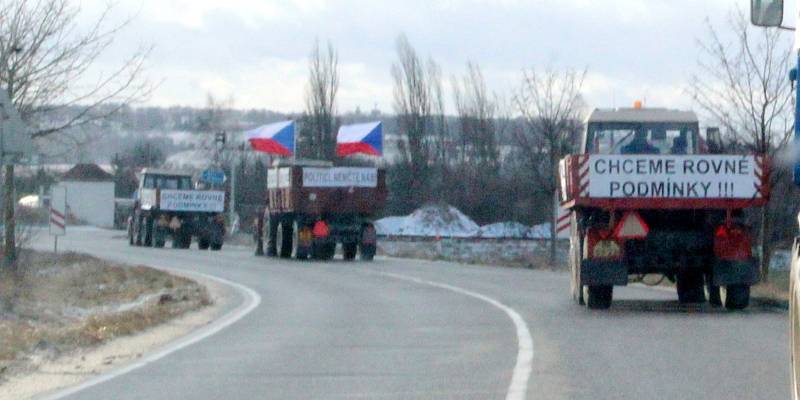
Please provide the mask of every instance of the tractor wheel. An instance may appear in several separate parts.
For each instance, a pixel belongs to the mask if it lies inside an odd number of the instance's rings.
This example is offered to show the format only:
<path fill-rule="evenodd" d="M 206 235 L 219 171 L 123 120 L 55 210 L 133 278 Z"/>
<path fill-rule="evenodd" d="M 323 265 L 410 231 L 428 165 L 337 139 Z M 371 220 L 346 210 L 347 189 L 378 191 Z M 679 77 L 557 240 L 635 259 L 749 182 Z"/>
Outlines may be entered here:
<path fill-rule="evenodd" d="M 678 273 L 677 278 L 676 286 L 679 302 L 683 304 L 702 303 L 706 301 L 705 294 L 703 273 L 701 271 L 691 270 L 686 270 Z"/>
<path fill-rule="evenodd" d="M 292 226 L 292 238 L 291 257 L 300 260 L 306 260 L 309 255 L 309 251 L 307 247 L 301 247 L 300 238 L 299 238 L 301 230 L 303 229 L 302 225 L 295 221 Z"/>
<path fill-rule="evenodd" d="M 584 305 L 584 298 L 583 287 L 580 278 L 580 264 L 582 257 L 582 236 L 579 230 L 577 217 L 574 212 L 571 218 L 570 255 L 569 261 L 570 263 L 571 279 L 570 283 L 572 299 L 579 305 Z"/>
<path fill-rule="evenodd" d="M 725 287 L 721 292 L 722 301 L 725 307 L 730 310 L 741 310 L 748 307 L 750 298 L 750 285 L 730 285 Z"/>
<path fill-rule="evenodd" d="M 584 286 L 583 291 L 584 292 L 583 296 L 586 304 L 589 309 L 608 309 L 611 304 L 613 296 L 613 286 Z"/>

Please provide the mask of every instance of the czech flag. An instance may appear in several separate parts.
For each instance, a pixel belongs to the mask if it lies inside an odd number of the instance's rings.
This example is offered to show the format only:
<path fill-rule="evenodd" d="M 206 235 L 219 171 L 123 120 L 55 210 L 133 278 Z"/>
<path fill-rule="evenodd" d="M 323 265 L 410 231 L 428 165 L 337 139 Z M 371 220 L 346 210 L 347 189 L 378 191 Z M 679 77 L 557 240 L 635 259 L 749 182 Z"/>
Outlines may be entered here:
<path fill-rule="evenodd" d="M 337 135 L 336 155 L 341 157 L 353 154 L 360 153 L 376 156 L 381 156 L 383 153 L 382 126 L 382 122 L 372 122 L 368 123 L 341 126 Z"/>
<path fill-rule="evenodd" d="M 294 121 L 283 121 L 262 126 L 245 132 L 247 139 L 250 143 L 252 148 L 256 151 L 284 156 L 291 156 L 294 152 L 294 145 L 295 125 Z"/>

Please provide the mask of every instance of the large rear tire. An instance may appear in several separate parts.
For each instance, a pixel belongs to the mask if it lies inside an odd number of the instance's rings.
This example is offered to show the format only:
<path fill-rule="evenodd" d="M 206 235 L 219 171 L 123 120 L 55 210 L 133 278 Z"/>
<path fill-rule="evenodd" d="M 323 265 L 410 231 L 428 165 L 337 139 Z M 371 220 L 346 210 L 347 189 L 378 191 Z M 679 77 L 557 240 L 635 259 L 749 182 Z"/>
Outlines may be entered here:
<path fill-rule="evenodd" d="M 683 304 L 702 303 L 706 302 L 704 283 L 704 277 L 702 271 L 690 270 L 678 272 L 676 286 L 679 302 Z"/>
<path fill-rule="evenodd" d="M 571 275 L 570 285 L 572 298 L 578 305 L 585 305 L 584 298 L 583 287 L 580 278 L 580 264 L 582 257 L 582 236 L 579 230 L 576 213 L 573 212 L 571 219 L 570 252 L 570 260 L 569 258 Z"/>
<path fill-rule="evenodd" d="M 300 232 L 303 227 L 296 220 L 292 227 L 292 240 L 291 257 L 300 260 L 305 260 L 309 257 L 309 252 L 307 247 L 300 247 Z"/>
<path fill-rule="evenodd" d="M 266 239 L 265 242 L 266 248 L 265 252 L 268 257 L 274 257 L 278 254 L 276 242 L 277 230 L 277 225 L 274 219 L 270 215 L 266 215 L 264 223 L 264 229 Z"/>
<path fill-rule="evenodd" d="M 792 256 L 790 272 L 789 287 L 789 313 L 791 340 L 791 379 L 792 383 L 791 388 L 792 400 L 800 400 L 800 307 L 800 303 L 798 303 L 798 274 L 798 268 L 800 268 L 800 240 L 796 239 L 793 245 L 791 256 Z"/>
<path fill-rule="evenodd" d="M 723 288 L 721 295 L 725 308 L 731 310 L 741 310 L 748 307 L 750 298 L 750 285 L 730 285 Z"/>
<path fill-rule="evenodd" d="M 613 286 L 584 286 L 583 295 L 586 304 L 589 309 L 608 309 L 612 303 L 613 295 Z"/>

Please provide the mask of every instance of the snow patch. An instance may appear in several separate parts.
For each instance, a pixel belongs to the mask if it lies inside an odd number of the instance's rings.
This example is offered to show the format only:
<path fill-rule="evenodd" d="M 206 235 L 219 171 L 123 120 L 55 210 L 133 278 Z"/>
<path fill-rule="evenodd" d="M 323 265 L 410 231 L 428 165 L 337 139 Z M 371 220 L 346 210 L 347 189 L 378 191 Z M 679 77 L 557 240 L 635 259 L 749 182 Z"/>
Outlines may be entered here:
<path fill-rule="evenodd" d="M 426 205 L 407 216 L 392 216 L 381 219 L 375 222 L 376 231 L 379 235 L 386 236 L 458 237 L 465 238 L 499 238 L 522 239 L 550 239 L 550 224 L 547 223 L 531 227 L 515 221 L 507 221 L 490 224 L 480 227 L 474 221 L 457 209 L 449 205 Z"/>
<path fill-rule="evenodd" d="M 476 223 L 457 209 L 448 205 L 427 205 L 404 217 L 399 216 L 389 217 L 376 221 L 375 226 L 379 235 L 416 236 L 466 237 L 475 237 L 480 227 Z"/>

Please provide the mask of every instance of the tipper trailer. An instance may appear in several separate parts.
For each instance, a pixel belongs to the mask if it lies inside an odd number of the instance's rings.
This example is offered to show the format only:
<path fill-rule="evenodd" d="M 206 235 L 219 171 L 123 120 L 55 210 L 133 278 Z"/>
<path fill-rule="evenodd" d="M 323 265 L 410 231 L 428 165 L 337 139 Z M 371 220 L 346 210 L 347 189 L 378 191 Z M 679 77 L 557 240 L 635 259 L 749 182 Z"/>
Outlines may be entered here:
<path fill-rule="evenodd" d="M 128 228 L 129 244 L 139 246 L 165 247 L 166 238 L 171 237 L 173 248 L 190 248 L 193 236 L 197 238 L 198 248 L 202 250 L 208 249 L 217 250 L 222 249 L 225 233 L 225 192 L 216 190 L 201 190 L 194 187 L 191 174 L 187 174 L 149 169 L 144 169 L 141 174 L 137 197 L 132 215 L 129 219 Z"/>
<path fill-rule="evenodd" d="M 334 167 L 331 162 L 310 160 L 279 160 L 268 171 L 268 196 L 263 218 L 259 219 L 256 231 L 257 246 L 256 253 L 275 257 L 303 259 L 312 258 L 325 260 L 333 258 L 337 243 L 341 243 L 344 260 L 353 260 L 357 254 L 363 260 L 372 260 L 376 252 L 377 234 L 371 218 L 384 207 L 386 199 L 385 170 L 373 167 Z"/>
<path fill-rule="evenodd" d="M 662 274 L 675 283 L 680 303 L 692 303 L 708 301 L 732 309 L 743 309 L 749 304 L 750 287 L 759 280 L 758 263 L 752 252 L 752 236 L 742 217 L 744 209 L 764 206 L 769 196 L 766 158 L 758 154 L 709 154 L 699 135 L 699 124 L 694 112 L 638 107 L 637 108 L 594 110 L 588 118 L 578 154 L 566 156 L 559 164 L 560 204 L 571 212 L 570 243 L 571 289 L 574 300 L 593 309 L 605 309 L 612 304 L 613 286 L 628 285 L 629 279 L 651 274 Z"/>

